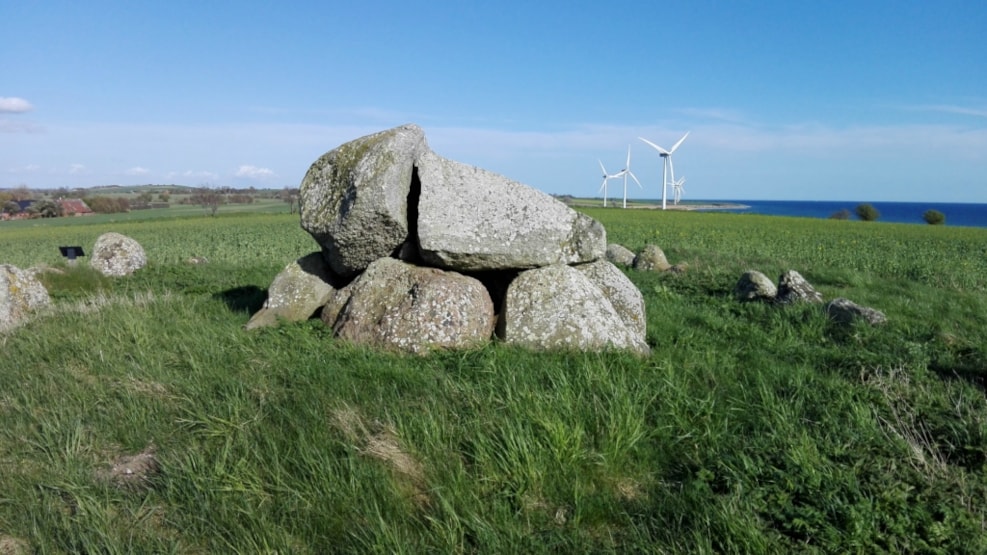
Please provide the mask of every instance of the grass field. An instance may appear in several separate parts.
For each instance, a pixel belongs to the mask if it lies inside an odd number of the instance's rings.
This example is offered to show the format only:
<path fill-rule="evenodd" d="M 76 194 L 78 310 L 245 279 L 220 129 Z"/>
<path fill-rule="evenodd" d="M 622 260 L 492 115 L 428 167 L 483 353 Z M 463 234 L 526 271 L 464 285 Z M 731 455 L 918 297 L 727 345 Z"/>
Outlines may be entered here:
<path fill-rule="evenodd" d="M 715 553 L 864 552 L 981 553 L 987 551 L 987 404 L 983 388 L 987 364 L 987 230 L 741 215 L 585 208 L 606 226 L 610 240 L 636 250 L 652 242 L 690 269 L 681 275 L 627 272 L 646 297 L 650 358 L 642 359 L 618 353 L 531 353 L 499 345 L 414 359 L 335 342 L 318 321 L 247 333 L 241 330 L 275 274 L 292 260 L 317 249 L 294 216 L 282 213 L 223 213 L 218 216 L 89 218 L 0 223 L 0 263 L 53 265 L 67 272 L 43 274 L 55 302 L 53 310 L 0 339 L 0 549 L 61 553 L 574 553 L 578 552 Z M 842 328 L 826 320 L 818 308 L 735 303 L 730 292 L 743 271 L 754 268 L 771 276 L 797 269 L 829 299 L 842 296 L 886 312 L 887 326 Z M 144 244 L 150 264 L 134 276 L 110 281 L 80 267 L 65 269 L 56 246 L 91 243 L 104 231 L 122 232 Z M 141 453 L 158 467 L 146 483 L 113 477 L 114 464 Z M 188 265 L 191 256 L 208 257 L 209 264 Z"/>

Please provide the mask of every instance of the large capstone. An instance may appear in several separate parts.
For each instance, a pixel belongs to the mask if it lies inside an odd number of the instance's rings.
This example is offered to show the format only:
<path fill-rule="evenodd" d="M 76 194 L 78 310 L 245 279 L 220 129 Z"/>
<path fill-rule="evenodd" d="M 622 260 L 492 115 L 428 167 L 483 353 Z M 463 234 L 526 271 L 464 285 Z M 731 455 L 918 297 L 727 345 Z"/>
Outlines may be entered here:
<path fill-rule="evenodd" d="M 489 293 L 480 281 L 459 273 L 412 265 L 392 258 L 383 258 L 374 262 L 352 283 L 332 295 L 322 312 L 322 320 L 332 327 L 336 336 L 355 343 L 390 348 L 421 355 L 434 348 L 466 348 L 481 345 L 491 338 L 495 323 L 494 309 Z"/>
<path fill-rule="evenodd" d="M 6 332 L 22 324 L 36 311 L 50 304 L 50 298 L 46 289 L 37 279 L 34 274 L 11 265 L 3 264 L 0 268 L 0 333 Z"/>
<path fill-rule="evenodd" d="M 535 268 L 559 263 L 566 264 L 594 261 L 603 257 L 606 249 L 606 235 L 603 226 L 591 218 L 575 211 L 547 194 L 492 172 L 443 158 L 429 151 L 421 157 L 418 168 L 421 190 L 418 212 L 418 245 L 422 259 L 430 265 L 462 271 L 472 271 Z"/>
<path fill-rule="evenodd" d="M 254 314 L 244 329 L 251 329 L 276 325 L 280 320 L 289 321 L 302 321 L 311 318 L 329 299 L 336 289 L 331 284 L 336 280 L 320 252 L 315 252 L 299 259 L 285 267 L 275 278 L 268 290 L 268 295 L 260 311 Z"/>
<path fill-rule="evenodd" d="M 408 199 L 415 173 L 416 160 L 428 149 L 422 128 L 411 124 L 363 137 L 344 144 L 324 155 L 314 162 L 303 179 L 299 189 L 301 225 L 318 243 L 331 269 L 342 276 L 352 276 L 366 268 L 373 261 L 399 251 L 409 238 Z"/>
<path fill-rule="evenodd" d="M 136 240 L 121 234 L 113 232 L 101 234 L 97 239 L 90 260 L 90 264 L 94 269 L 107 276 L 119 277 L 129 275 L 147 265 L 147 259 L 144 249 Z"/>
<path fill-rule="evenodd" d="M 571 266 L 558 264 L 523 272 L 511 283 L 506 294 L 498 327 L 498 334 L 506 343 L 536 349 L 555 349 L 589 351 L 612 349 L 629 350 L 643 355 L 651 351 L 641 335 L 628 327 L 607 297 L 591 279 Z"/>

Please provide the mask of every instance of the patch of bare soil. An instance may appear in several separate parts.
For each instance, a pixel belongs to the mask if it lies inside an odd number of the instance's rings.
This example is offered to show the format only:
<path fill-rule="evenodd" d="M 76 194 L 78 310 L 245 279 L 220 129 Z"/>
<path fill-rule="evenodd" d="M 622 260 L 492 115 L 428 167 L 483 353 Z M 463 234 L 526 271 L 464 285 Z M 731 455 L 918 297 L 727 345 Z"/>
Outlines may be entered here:
<path fill-rule="evenodd" d="M 123 490 L 132 491 L 147 491 L 152 487 L 154 478 L 161 474 L 161 468 L 155 453 L 157 449 L 152 445 L 150 445 L 141 452 L 134 455 L 122 455 L 111 461 L 109 469 L 100 470 L 97 474 L 100 479 L 113 485 Z"/>
<path fill-rule="evenodd" d="M 26 555 L 31 552 L 29 551 L 27 542 L 21 539 L 10 536 L 0 535 L 0 555 Z"/>

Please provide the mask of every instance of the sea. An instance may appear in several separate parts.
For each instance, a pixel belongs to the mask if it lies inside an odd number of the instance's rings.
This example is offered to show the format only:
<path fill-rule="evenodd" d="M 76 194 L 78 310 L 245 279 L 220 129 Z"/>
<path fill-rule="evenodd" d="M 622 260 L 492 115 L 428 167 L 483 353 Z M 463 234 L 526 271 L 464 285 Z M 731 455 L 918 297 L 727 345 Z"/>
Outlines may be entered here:
<path fill-rule="evenodd" d="M 922 217 L 927 210 L 937 210 L 945 215 L 945 226 L 987 227 L 987 204 L 963 203 L 869 202 L 879 213 L 878 222 L 889 222 L 928 225 Z M 857 219 L 854 210 L 862 202 L 858 201 L 781 201 L 759 200 L 717 200 L 715 201 L 689 201 L 696 204 L 731 204 L 742 205 L 747 208 L 727 209 L 717 209 L 718 212 L 816 218 L 828 218 L 844 209 L 850 212 L 850 219 Z"/>

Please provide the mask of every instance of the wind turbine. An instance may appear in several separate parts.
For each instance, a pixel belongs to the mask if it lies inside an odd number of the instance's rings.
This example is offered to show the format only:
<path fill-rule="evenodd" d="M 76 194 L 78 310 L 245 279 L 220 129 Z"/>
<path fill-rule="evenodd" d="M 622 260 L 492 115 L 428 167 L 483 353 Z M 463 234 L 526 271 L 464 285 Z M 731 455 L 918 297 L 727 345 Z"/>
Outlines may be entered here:
<path fill-rule="evenodd" d="M 675 182 L 671 154 L 679 147 L 689 134 L 688 131 L 679 141 L 675 143 L 671 149 L 666 150 L 642 137 L 638 138 L 659 152 L 659 156 L 663 159 L 663 174 L 662 197 L 662 209 L 666 210 L 667 187 L 670 180 L 673 186 Z"/>
<path fill-rule="evenodd" d="M 629 146 L 625 168 L 620 171 L 612 177 L 623 177 L 623 208 L 626 209 L 627 199 L 627 177 L 628 175 L 638 184 L 639 188 L 643 189 L 637 177 L 631 172 L 630 167 L 631 156 L 630 149 L 630 144 Z"/>
<path fill-rule="evenodd" d="M 603 193 L 603 207 L 607 207 L 607 189 L 608 183 L 610 179 L 614 179 L 621 176 L 620 172 L 612 175 L 608 173 L 604 166 L 603 167 L 602 161 L 598 160 L 601 169 L 603 173 L 602 177 L 603 181 L 600 189 Z"/>
<path fill-rule="evenodd" d="M 684 191 L 684 187 L 685 179 L 686 178 L 682 177 L 678 180 L 672 182 L 673 194 L 673 203 L 677 206 L 681 198 L 682 194 Z"/>

